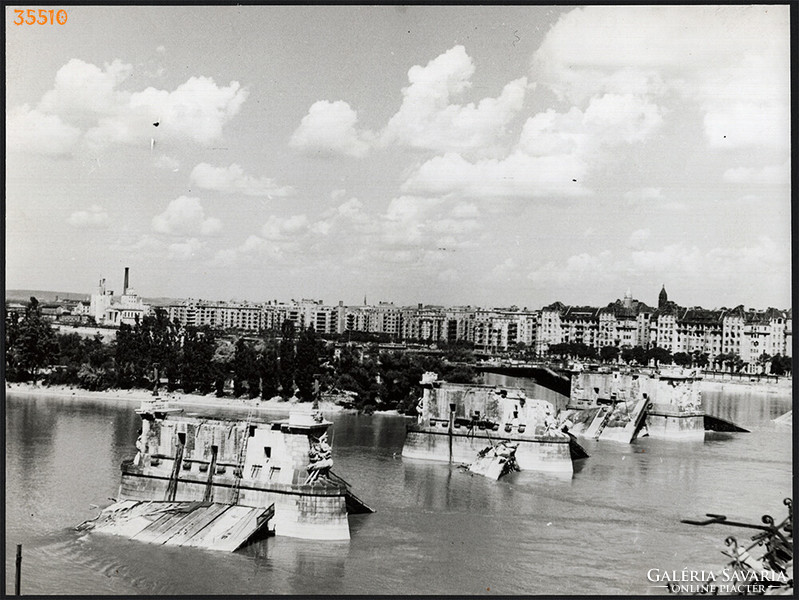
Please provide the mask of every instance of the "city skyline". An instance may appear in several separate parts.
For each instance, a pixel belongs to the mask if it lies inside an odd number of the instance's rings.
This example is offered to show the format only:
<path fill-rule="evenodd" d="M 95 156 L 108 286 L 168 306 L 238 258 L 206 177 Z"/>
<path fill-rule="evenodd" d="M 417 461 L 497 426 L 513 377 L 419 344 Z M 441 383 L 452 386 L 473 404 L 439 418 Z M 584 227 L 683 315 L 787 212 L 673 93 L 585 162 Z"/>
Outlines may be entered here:
<path fill-rule="evenodd" d="M 302 297 L 356 305 L 365 297 L 375 303 L 542 307 L 553 302 L 603 306 L 630 288 L 642 302 L 653 303 L 662 284 L 680 305 L 791 307 L 789 6 L 421 7 L 267 7 L 69 7 L 65 26 L 15 26 L 13 9 L 6 7 L 7 61 L 6 288 L 93 290 L 101 276 L 114 283 L 130 265 L 132 287 L 145 297 L 266 300 Z"/>

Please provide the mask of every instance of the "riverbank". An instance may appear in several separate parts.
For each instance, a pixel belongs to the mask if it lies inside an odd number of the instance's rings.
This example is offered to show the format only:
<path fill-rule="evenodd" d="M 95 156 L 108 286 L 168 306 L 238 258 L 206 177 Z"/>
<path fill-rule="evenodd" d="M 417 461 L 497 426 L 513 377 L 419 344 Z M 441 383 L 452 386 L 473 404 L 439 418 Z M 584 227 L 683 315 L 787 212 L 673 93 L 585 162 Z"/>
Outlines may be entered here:
<path fill-rule="evenodd" d="M 127 402 L 138 404 L 144 400 L 153 400 L 152 392 L 140 389 L 125 390 L 121 389 L 111 389 L 103 391 L 92 391 L 65 385 L 44 386 L 39 384 L 6 382 L 5 389 L 7 395 L 26 395 L 38 397 L 52 397 L 96 400 L 112 403 Z M 161 399 L 168 401 L 181 408 L 205 407 L 216 408 L 245 409 L 268 412 L 286 412 L 297 406 L 310 408 L 310 403 L 299 403 L 295 397 L 287 401 L 277 397 L 268 400 L 230 397 L 217 397 L 213 395 L 185 394 L 180 392 L 170 393 L 159 394 Z M 348 409 L 331 401 L 320 401 L 319 406 L 323 412 L 357 412 L 353 409 Z"/>
<path fill-rule="evenodd" d="M 777 381 L 756 380 L 752 381 L 746 380 L 731 380 L 703 378 L 700 383 L 701 391 L 729 391 L 733 392 L 744 391 L 754 391 L 768 393 L 790 393 L 793 387 L 792 378 L 782 378 Z"/>

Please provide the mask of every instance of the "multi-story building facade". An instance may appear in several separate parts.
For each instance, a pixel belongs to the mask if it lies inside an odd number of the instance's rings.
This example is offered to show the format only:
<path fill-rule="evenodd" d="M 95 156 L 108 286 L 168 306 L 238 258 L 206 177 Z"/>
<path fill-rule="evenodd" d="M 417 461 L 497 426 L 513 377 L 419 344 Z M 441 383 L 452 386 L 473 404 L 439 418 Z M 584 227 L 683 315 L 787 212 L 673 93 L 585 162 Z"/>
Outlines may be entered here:
<path fill-rule="evenodd" d="M 318 333 L 340 333 L 352 331 L 388 334 L 396 341 L 422 340 L 430 343 L 468 341 L 477 349 L 490 352 L 503 352 L 522 343 L 544 356 L 552 345 L 567 342 L 581 343 L 599 349 L 606 346 L 625 347 L 661 347 L 673 353 L 704 352 L 712 359 L 720 354 L 738 354 L 744 362 L 753 363 L 764 353 L 790 355 L 792 335 L 791 312 L 770 308 L 765 311 L 746 310 L 741 306 L 731 309 L 706 310 L 699 307 L 684 308 L 669 300 L 664 287 L 660 292 L 657 309 L 633 298 L 628 290 L 623 298 L 600 308 L 588 306 L 569 306 L 556 302 L 539 310 L 511 308 L 448 307 L 425 305 L 402 307 L 384 301 L 374 305 L 326 305 L 320 300 L 303 300 L 280 303 L 273 301 L 261 304 L 210 302 L 192 300 L 170 305 L 169 317 L 187 325 L 209 325 L 247 330 L 279 329 L 284 320 L 290 320 L 299 328 L 313 327 Z"/>

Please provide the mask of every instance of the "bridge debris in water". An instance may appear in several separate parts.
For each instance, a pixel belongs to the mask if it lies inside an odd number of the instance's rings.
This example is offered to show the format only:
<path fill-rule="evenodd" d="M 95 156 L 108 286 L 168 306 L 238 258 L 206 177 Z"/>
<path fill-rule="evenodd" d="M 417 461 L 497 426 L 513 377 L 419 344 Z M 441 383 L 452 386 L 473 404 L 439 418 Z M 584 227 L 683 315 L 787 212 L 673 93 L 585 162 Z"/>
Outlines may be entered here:
<path fill-rule="evenodd" d="M 499 479 L 503 476 L 511 472 L 520 470 L 516 462 L 515 453 L 519 443 L 511 443 L 500 441 L 499 443 L 486 447 L 478 453 L 474 462 L 468 466 L 468 470 L 472 473 L 484 476 L 495 481 Z"/>
<path fill-rule="evenodd" d="M 694 370 L 678 369 L 611 369 L 605 368 L 575 371 L 572 376 L 571 394 L 567 408 L 559 414 L 559 422 L 563 430 L 577 436 L 629 443 L 640 437 L 687 441 L 703 441 L 706 431 L 749 433 L 748 430 L 724 419 L 706 414 L 703 408 L 699 383 L 702 376 Z"/>
<path fill-rule="evenodd" d="M 122 536 L 132 540 L 162 545 L 196 547 L 221 551 L 232 552 L 252 541 L 265 537 L 268 533 L 268 524 L 274 513 L 274 504 L 266 508 L 205 502 L 180 502 L 124 500 L 113 504 L 103 510 L 95 519 L 84 522 L 75 529 L 82 531 L 92 530 L 96 532 Z"/>

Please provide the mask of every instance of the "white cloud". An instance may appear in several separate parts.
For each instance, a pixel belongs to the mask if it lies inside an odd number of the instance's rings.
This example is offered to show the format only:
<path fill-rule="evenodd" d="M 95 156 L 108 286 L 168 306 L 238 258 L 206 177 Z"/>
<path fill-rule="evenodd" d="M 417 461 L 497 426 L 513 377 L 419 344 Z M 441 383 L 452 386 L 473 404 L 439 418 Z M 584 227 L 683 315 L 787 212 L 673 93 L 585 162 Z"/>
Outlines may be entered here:
<path fill-rule="evenodd" d="M 647 228 L 639 229 L 633 232 L 632 233 L 628 241 L 628 246 L 631 248 L 640 249 L 651 236 L 651 231 Z"/>
<path fill-rule="evenodd" d="M 60 115 L 72 119 L 88 118 L 92 120 L 98 115 L 112 115 L 125 101 L 126 93 L 116 90 L 117 86 L 130 76 L 133 68 L 117 59 L 110 64 L 106 63 L 103 70 L 93 64 L 77 59 L 71 59 L 68 63 L 60 68 L 56 74 L 54 88 L 44 94 L 38 107 L 43 112 Z"/>
<path fill-rule="evenodd" d="M 664 196 L 660 187 L 645 187 L 629 191 L 624 193 L 624 198 L 630 201 L 640 201 L 663 200 Z"/>
<path fill-rule="evenodd" d="M 409 193 L 437 195 L 457 194 L 473 198 L 567 196 L 584 196 L 591 193 L 581 182 L 588 171 L 588 165 L 578 155 L 542 156 L 531 156 L 517 150 L 504 160 L 486 159 L 470 162 L 458 154 L 450 153 L 429 159 L 403 183 L 402 190 Z"/>
<path fill-rule="evenodd" d="M 211 235 L 222 229 L 221 221 L 214 217 L 206 217 L 199 198 L 181 196 L 170 202 L 165 211 L 152 219 L 152 230 L 158 233 L 175 235 L 180 234 L 191 235 L 189 234 Z"/>
<path fill-rule="evenodd" d="M 475 233 L 478 229 L 477 210 L 473 205 L 456 204 L 439 198 L 429 198 L 413 196 L 401 196 L 392 199 L 385 213 L 378 218 L 379 233 L 376 242 L 386 249 L 411 249 L 426 253 L 438 253 L 443 250 L 451 251 L 475 244 Z"/>
<path fill-rule="evenodd" d="M 762 146 L 785 149 L 789 146 L 789 20 L 787 7 L 765 6 L 597 6 L 575 9 L 563 15 L 547 34 L 532 60 L 532 76 L 565 99 L 580 105 L 591 97 L 609 93 L 645 96 L 664 101 L 675 94 L 693 104 L 703 115 L 707 141 L 712 147 L 731 148 Z"/>
<path fill-rule="evenodd" d="M 179 170 L 180 164 L 178 160 L 173 157 L 163 154 L 161 154 L 155 161 L 154 163 L 156 167 L 175 172 Z"/>
<path fill-rule="evenodd" d="M 455 269 L 445 269 L 438 272 L 436 279 L 440 282 L 449 284 L 456 283 L 462 281 L 463 277 L 459 271 Z"/>
<path fill-rule="evenodd" d="M 196 257 L 205 244 L 196 238 L 190 238 L 183 242 L 177 242 L 169 245 L 168 248 L 169 257 L 172 259 L 183 260 L 188 260 Z"/>
<path fill-rule="evenodd" d="M 550 287 L 555 294 L 569 291 L 576 297 L 584 297 L 586 286 L 607 289 L 620 289 L 628 286 L 630 281 L 650 281 L 655 285 L 662 281 L 679 281 L 682 287 L 697 290 L 714 290 L 710 306 L 728 301 L 718 296 L 718 289 L 730 290 L 729 298 L 739 293 L 742 285 L 750 291 L 756 290 L 766 298 L 782 297 L 790 299 L 790 278 L 785 275 L 790 272 L 790 257 L 770 237 L 762 236 L 742 246 L 720 246 L 704 250 L 697 246 L 680 242 L 657 248 L 635 249 L 615 254 L 606 249 L 595 254 L 583 253 L 573 255 L 563 262 L 550 261 L 529 272 L 528 278 L 538 285 Z M 737 287 L 728 285 L 732 281 L 737 282 Z"/>
<path fill-rule="evenodd" d="M 336 210 L 337 214 L 348 220 L 355 222 L 364 222 L 368 220 L 368 215 L 363 211 L 364 206 L 362 202 L 356 198 L 351 198 L 339 205 Z"/>
<path fill-rule="evenodd" d="M 242 261 L 258 261 L 267 259 L 271 261 L 280 261 L 284 259 L 284 255 L 279 245 L 273 242 L 256 235 L 251 235 L 246 238 L 244 242 L 237 247 L 220 250 L 215 255 L 213 261 L 214 265 L 229 267 Z"/>
<path fill-rule="evenodd" d="M 476 219 L 479 215 L 479 210 L 476 204 L 471 203 L 461 202 L 454 207 L 451 213 L 453 218 L 462 219 Z"/>
<path fill-rule="evenodd" d="M 358 119 L 356 111 L 351 108 L 348 103 L 341 101 L 330 102 L 325 100 L 320 100 L 313 104 L 290 139 L 290 145 L 308 153 L 335 154 L 342 154 L 359 158 L 363 157 L 368 153 L 373 135 L 367 131 L 361 131 L 356 127 Z"/>
<path fill-rule="evenodd" d="M 360 158 L 367 154 L 372 144 L 400 144 L 415 148 L 446 152 L 478 151 L 483 154 L 495 153 L 494 147 L 506 132 L 506 127 L 522 108 L 527 87 L 527 77 L 521 77 L 506 84 L 497 98 L 484 98 L 477 103 L 457 104 L 452 101 L 471 87 L 474 66 L 463 46 L 458 45 L 432 60 L 425 66 L 415 65 L 407 72 L 410 85 L 402 89 L 403 103 L 379 135 L 369 130 L 358 128 L 357 112 L 346 102 L 321 100 L 313 104 L 290 140 L 290 145 L 308 153 L 343 154 Z"/>
<path fill-rule="evenodd" d="M 429 62 L 425 67 L 415 65 L 407 72 L 410 85 L 402 89 L 403 101 L 399 110 L 389 121 L 381 136 L 383 143 L 400 143 L 416 148 L 445 152 L 459 152 L 490 147 L 505 133 L 505 128 L 522 108 L 527 84 L 525 76 L 510 82 L 503 89 L 499 97 L 482 99 L 478 104 L 470 103 L 465 105 L 453 104 L 452 99 L 471 87 L 471 78 L 475 70 L 474 64 L 463 46 L 457 45 Z"/>
<path fill-rule="evenodd" d="M 512 257 L 506 259 L 501 263 L 495 266 L 492 271 L 492 274 L 495 278 L 504 280 L 516 277 L 519 273 L 519 267 L 516 261 Z"/>
<path fill-rule="evenodd" d="M 234 80 L 227 86 L 219 86 L 209 77 L 191 77 L 171 91 L 151 87 L 134 92 L 119 89 L 120 84 L 129 80 L 133 67 L 116 59 L 102 68 L 78 59 L 72 59 L 57 71 L 53 88 L 45 93 L 35 110 L 26 105 L 12 109 L 8 119 L 9 133 L 9 147 L 46 154 L 64 154 L 74 150 L 79 141 L 84 141 L 93 149 L 101 149 L 111 144 L 138 144 L 149 146 L 152 141 L 188 140 L 206 145 L 221 136 L 223 127 L 239 110 L 248 93 Z"/>
<path fill-rule="evenodd" d="M 723 175 L 723 180 L 728 183 L 741 184 L 774 185 L 786 185 L 790 184 L 790 160 L 785 163 L 780 165 L 770 165 L 759 168 L 751 168 L 743 167 L 727 169 Z"/>
<path fill-rule="evenodd" d="M 301 235 L 309 229 L 309 221 L 306 215 L 300 214 L 287 217 L 279 217 L 272 214 L 262 228 L 262 236 L 268 240 L 284 240 Z"/>
<path fill-rule="evenodd" d="M 660 109 L 645 99 L 631 95 L 606 94 L 592 99 L 585 111 L 574 108 L 563 114 L 551 109 L 528 118 L 524 125 L 516 148 L 504 159 L 491 158 L 469 161 L 460 154 L 450 153 L 430 159 L 410 175 L 403 188 L 405 192 L 438 195 L 456 193 L 475 198 L 505 197 L 582 196 L 591 194 L 584 180 L 604 162 L 607 147 L 640 142 L 658 130 L 662 122 Z"/>
<path fill-rule="evenodd" d="M 100 119 L 98 126 L 87 132 L 87 136 L 93 143 L 101 145 L 111 142 L 135 143 L 142 140 L 169 138 L 188 139 L 204 145 L 222 136 L 223 127 L 240 109 L 248 94 L 235 80 L 225 87 L 218 86 L 211 77 L 192 77 L 172 91 L 160 90 L 150 87 L 142 91 L 126 95 L 126 101 L 111 118 Z M 156 122 L 160 124 L 156 129 L 152 124 Z"/>
<path fill-rule="evenodd" d="M 110 225 L 109 217 L 105 209 L 97 205 L 92 205 L 89 210 L 84 210 L 73 212 L 68 219 L 68 224 L 81 228 L 106 228 Z"/>
<path fill-rule="evenodd" d="M 62 121 L 59 116 L 45 113 L 31 108 L 26 104 L 12 109 L 8 112 L 6 122 L 6 142 L 9 149 L 45 155 L 66 155 L 70 153 L 78 142 L 81 134 L 79 129 Z"/>
<path fill-rule="evenodd" d="M 228 167 L 215 167 L 207 163 L 198 163 L 191 172 L 190 181 L 202 189 L 207 189 L 226 194 L 240 193 L 251 196 L 266 196 L 270 198 L 276 197 L 280 198 L 289 196 L 295 192 L 291 186 L 280 186 L 272 179 L 263 177 L 257 178 L 245 174 L 243 169 L 237 164 L 232 164 Z"/>

